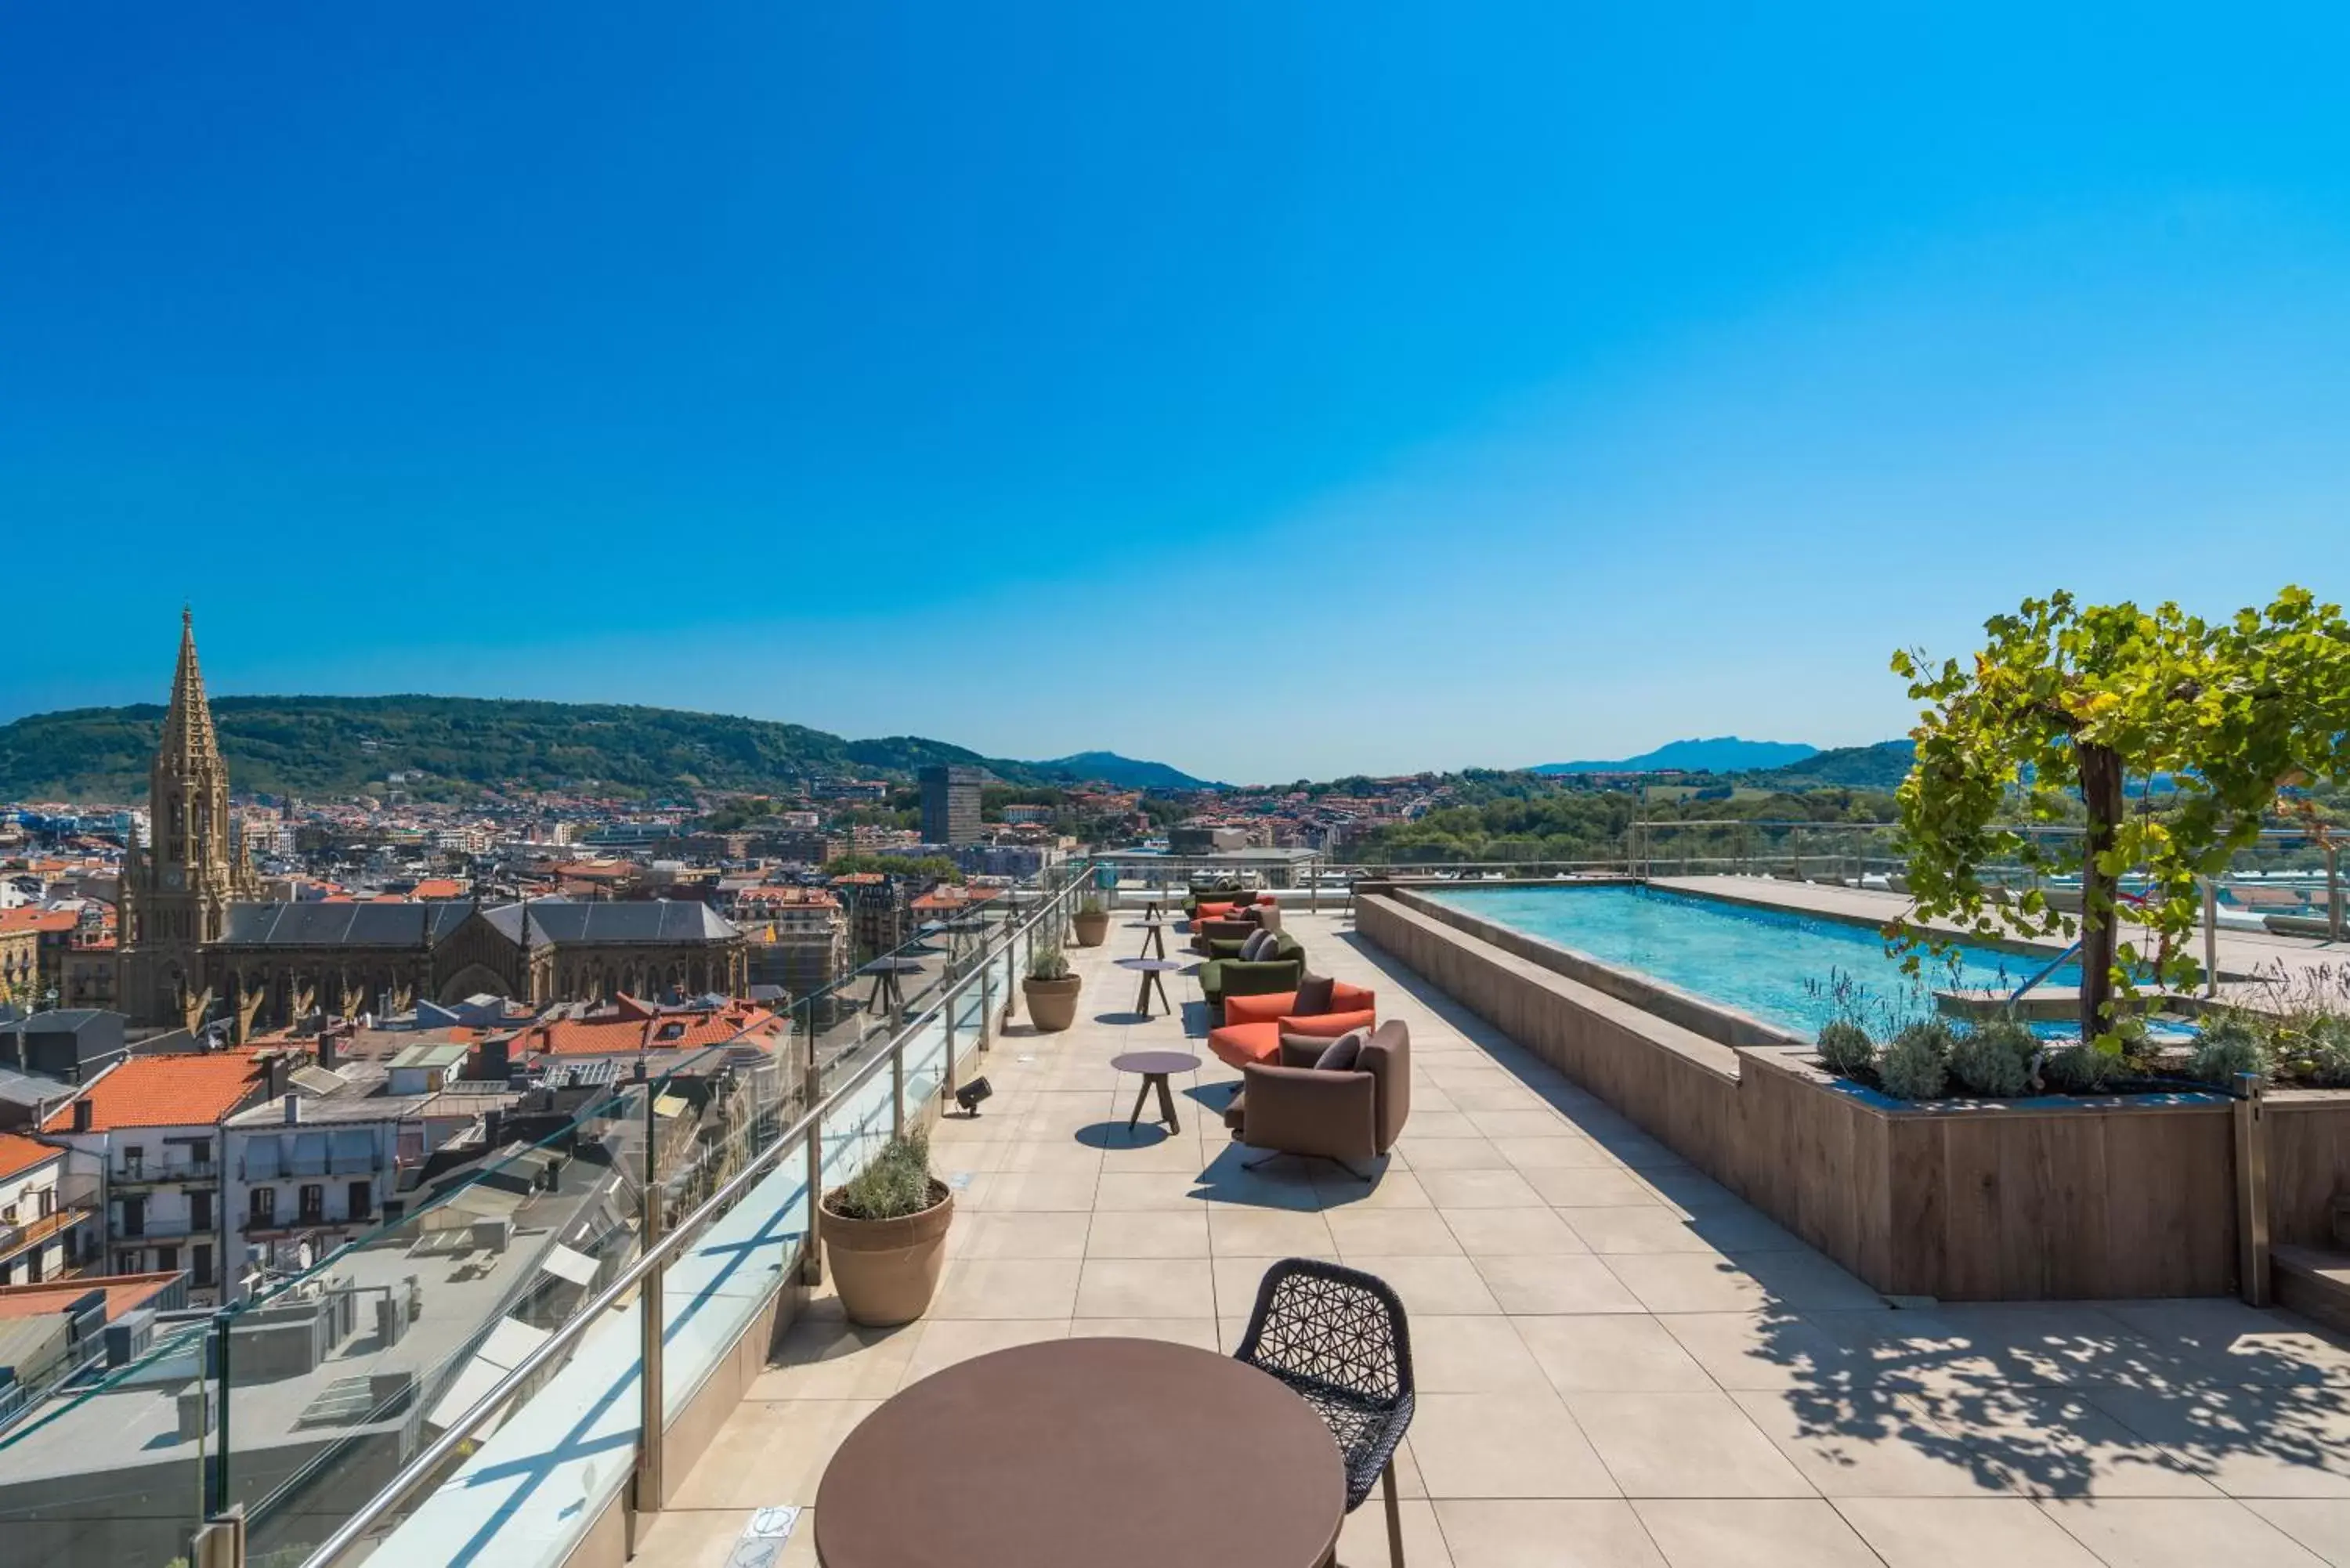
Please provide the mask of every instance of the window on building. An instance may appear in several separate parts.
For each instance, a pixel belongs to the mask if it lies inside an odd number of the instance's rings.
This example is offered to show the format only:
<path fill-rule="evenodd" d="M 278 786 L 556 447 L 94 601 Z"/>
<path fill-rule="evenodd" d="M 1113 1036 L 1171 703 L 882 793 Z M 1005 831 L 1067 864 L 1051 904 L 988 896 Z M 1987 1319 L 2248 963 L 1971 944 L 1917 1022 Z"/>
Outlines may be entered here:
<path fill-rule="evenodd" d="M 348 1191 L 348 1217 L 353 1221 L 365 1220 L 372 1212 L 371 1184 L 369 1180 L 356 1180 L 349 1183 Z"/>
<path fill-rule="evenodd" d="M 213 1249 L 210 1244 L 199 1243 L 192 1246 L 191 1269 L 193 1283 L 198 1286 L 208 1286 L 213 1283 Z"/>
<path fill-rule="evenodd" d="M 192 1140 L 190 1146 L 190 1157 L 192 1163 L 199 1167 L 210 1166 L 213 1159 L 213 1143 L 209 1138 Z"/>
<path fill-rule="evenodd" d="M 126 1173 L 135 1179 L 142 1173 L 143 1162 L 143 1147 L 139 1145 L 126 1145 L 123 1149 L 123 1158 Z"/>
<path fill-rule="evenodd" d="M 173 1272 L 179 1268 L 179 1249 L 173 1245 L 157 1248 L 157 1267 L 160 1272 Z"/>
<path fill-rule="evenodd" d="M 300 1186 L 298 1201 L 299 1216 L 298 1223 L 305 1225 L 317 1225 L 324 1222 L 323 1184 L 309 1183 Z"/>
<path fill-rule="evenodd" d="M 121 1199 L 120 1220 L 120 1234 L 130 1237 L 144 1235 L 144 1199 L 137 1197 L 127 1197 Z"/>
<path fill-rule="evenodd" d="M 199 1190 L 189 1194 L 192 1230 L 208 1231 L 213 1228 L 213 1194 L 207 1190 Z"/>
<path fill-rule="evenodd" d="M 275 1188 L 263 1187 L 251 1189 L 249 1196 L 249 1223 L 255 1228 L 270 1229 L 275 1223 L 277 1193 Z"/>

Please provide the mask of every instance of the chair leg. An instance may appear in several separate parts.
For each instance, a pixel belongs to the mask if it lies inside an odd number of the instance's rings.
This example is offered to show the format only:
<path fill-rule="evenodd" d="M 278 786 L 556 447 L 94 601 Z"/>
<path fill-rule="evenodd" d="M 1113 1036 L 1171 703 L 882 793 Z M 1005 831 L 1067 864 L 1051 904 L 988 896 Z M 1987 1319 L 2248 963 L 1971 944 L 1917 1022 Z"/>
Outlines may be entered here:
<path fill-rule="evenodd" d="M 1401 1539 L 1399 1497 L 1394 1464 L 1391 1458 L 1384 1469 L 1382 1482 L 1389 1538 L 1391 1568 L 1404 1568 L 1404 1555 Z"/>

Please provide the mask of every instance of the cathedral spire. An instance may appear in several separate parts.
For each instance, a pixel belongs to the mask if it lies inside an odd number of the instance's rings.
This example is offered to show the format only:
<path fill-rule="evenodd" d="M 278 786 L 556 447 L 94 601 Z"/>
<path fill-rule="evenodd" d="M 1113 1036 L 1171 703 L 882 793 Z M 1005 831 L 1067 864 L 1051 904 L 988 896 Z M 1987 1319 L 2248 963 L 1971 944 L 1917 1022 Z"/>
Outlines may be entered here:
<path fill-rule="evenodd" d="M 192 628 L 192 608 L 182 606 L 182 631 L 174 683 L 163 726 L 158 760 L 172 759 L 182 764 L 200 759 L 218 763 L 218 746 L 201 672 Z"/>

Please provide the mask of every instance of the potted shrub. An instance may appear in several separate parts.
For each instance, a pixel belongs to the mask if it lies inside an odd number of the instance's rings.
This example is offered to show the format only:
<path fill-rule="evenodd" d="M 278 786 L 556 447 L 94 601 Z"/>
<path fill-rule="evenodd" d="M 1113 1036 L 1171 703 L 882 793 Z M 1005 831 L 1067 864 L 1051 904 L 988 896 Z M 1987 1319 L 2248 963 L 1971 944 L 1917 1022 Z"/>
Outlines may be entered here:
<path fill-rule="evenodd" d="M 1108 923 L 1108 914 L 1097 897 L 1088 894 L 1078 904 L 1072 918 L 1077 945 L 1088 948 L 1101 946 L 1105 940 Z"/>
<path fill-rule="evenodd" d="M 926 1137 L 919 1134 L 892 1139 L 861 1174 L 825 1195 L 819 1229 L 827 1260 L 847 1318 L 862 1325 L 892 1326 L 913 1321 L 927 1309 L 941 1272 L 944 1244 L 954 1211 L 951 1190 L 930 1173 Z"/>
<path fill-rule="evenodd" d="M 1069 1028 L 1075 1020 L 1081 981 L 1071 970 L 1064 952 L 1055 945 L 1039 944 L 1032 953 L 1022 990 L 1033 1025 L 1040 1032 L 1057 1032 Z"/>

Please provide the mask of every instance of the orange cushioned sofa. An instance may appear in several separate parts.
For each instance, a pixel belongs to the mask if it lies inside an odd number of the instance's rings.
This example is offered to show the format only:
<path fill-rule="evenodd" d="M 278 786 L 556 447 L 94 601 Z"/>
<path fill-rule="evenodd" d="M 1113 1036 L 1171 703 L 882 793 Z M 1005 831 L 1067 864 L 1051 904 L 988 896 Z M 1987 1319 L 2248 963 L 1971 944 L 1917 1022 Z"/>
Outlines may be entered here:
<path fill-rule="evenodd" d="M 1293 1013 L 1298 993 L 1291 992 L 1227 997 L 1224 1001 L 1224 1023 L 1208 1034 L 1209 1048 L 1222 1060 L 1234 1067 L 1280 1061 L 1280 1038 L 1284 1034 L 1335 1039 L 1357 1028 L 1373 1028 L 1378 1023 L 1373 991 L 1334 981 L 1330 1012 L 1305 1015 Z"/>

